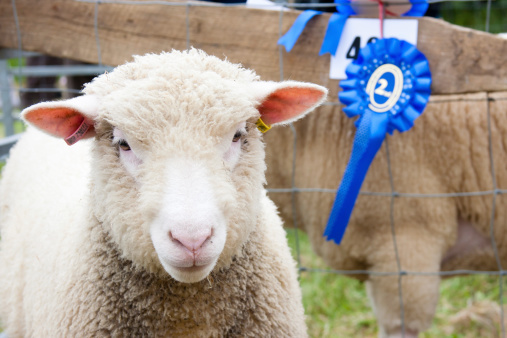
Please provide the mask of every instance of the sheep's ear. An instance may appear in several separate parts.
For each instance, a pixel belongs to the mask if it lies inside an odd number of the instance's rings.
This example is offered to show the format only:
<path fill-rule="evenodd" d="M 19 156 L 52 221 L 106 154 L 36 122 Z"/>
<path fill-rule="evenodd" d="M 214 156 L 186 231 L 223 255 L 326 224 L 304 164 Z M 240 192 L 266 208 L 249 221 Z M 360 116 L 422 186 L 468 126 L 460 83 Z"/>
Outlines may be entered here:
<path fill-rule="evenodd" d="M 23 110 L 21 115 L 26 122 L 51 135 L 64 139 L 67 144 L 71 145 L 82 139 L 95 136 L 94 123 L 94 119 L 97 117 L 98 105 L 96 97 L 92 95 L 85 95 L 68 100 L 49 102 L 44 102 L 36 104 Z"/>
<path fill-rule="evenodd" d="M 253 88 L 254 94 L 259 101 L 258 109 L 261 115 L 262 121 L 269 126 L 283 123 L 284 124 L 296 121 L 314 109 L 325 101 L 328 93 L 327 89 L 321 86 L 309 83 L 292 81 L 278 82 L 268 82 L 261 81 L 253 83 Z"/>

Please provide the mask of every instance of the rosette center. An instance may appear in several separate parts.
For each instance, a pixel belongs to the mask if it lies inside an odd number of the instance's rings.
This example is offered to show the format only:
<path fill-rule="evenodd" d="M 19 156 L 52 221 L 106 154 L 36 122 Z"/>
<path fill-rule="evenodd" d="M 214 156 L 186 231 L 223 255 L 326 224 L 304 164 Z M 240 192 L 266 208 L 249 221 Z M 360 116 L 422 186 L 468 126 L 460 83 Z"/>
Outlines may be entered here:
<path fill-rule="evenodd" d="M 377 113 L 384 113 L 392 109 L 398 101 L 403 91 L 403 73 L 398 66 L 391 64 L 384 64 L 376 69 L 371 76 L 366 87 L 366 92 L 369 96 L 369 103 L 368 107 L 373 111 Z"/>

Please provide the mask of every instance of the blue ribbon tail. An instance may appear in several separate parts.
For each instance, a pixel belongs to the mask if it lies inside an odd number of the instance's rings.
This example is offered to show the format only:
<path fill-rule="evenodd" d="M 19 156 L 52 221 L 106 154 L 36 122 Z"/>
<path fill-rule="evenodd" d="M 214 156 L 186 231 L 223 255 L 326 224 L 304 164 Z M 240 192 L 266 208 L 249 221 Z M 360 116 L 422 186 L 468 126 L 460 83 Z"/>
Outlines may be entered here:
<path fill-rule="evenodd" d="M 324 39 L 321 48 L 319 55 L 322 55 L 326 53 L 329 53 L 334 56 L 336 54 L 339 43 L 342 33 L 344 27 L 347 19 L 350 16 L 338 13 L 334 13 L 330 17 Z"/>
<path fill-rule="evenodd" d="M 404 16 L 410 16 L 415 17 L 424 16 L 429 6 L 429 3 L 425 0 L 411 0 L 409 1 L 413 4 L 410 10 L 403 14 L 401 15 Z"/>
<path fill-rule="evenodd" d="M 341 183 L 336 196 L 335 200 L 324 235 L 328 240 L 333 240 L 336 244 L 340 244 L 345 232 L 348 223 L 357 197 L 367 172 L 386 135 L 389 119 L 388 113 L 377 113 L 365 108 L 365 114 L 361 116 L 354 140 L 351 157 L 347 166 Z"/>
<path fill-rule="evenodd" d="M 287 52 L 291 51 L 310 19 L 317 15 L 322 14 L 321 11 L 310 10 L 306 10 L 298 16 L 294 23 L 287 33 L 278 40 L 278 45 L 284 46 Z"/>
<path fill-rule="evenodd" d="M 334 0 L 334 2 L 336 5 L 337 12 L 348 16 L 352 15 L 356 15 L 359 13 L 357 13 L 352 9 L 351 4 L 351 0 Z"/>

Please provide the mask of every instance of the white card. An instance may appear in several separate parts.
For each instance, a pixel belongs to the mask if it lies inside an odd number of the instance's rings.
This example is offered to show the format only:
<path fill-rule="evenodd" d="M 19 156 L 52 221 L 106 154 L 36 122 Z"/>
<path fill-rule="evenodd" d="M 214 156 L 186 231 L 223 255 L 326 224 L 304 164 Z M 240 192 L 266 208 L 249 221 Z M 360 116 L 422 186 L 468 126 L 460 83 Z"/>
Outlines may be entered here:
<path fill-rule="evenodd" d="M 346 22 L 341 36 L 336 55 L 331 57 L 330 70 L 330 79 L 346 79 L 345 69 L 348 65 L 357 55 L 359 49 L 364 47 L 371 39 L 380 38 L 380 19 L 373 19 L 349 18 Z M 389 19 L 384 21 L 384 38 L 396 38 L 400 40 L 404 40 L 416 46 L 417 44 L 418 21 L 413 19 Z"/>
<path fill-rule="evenodd" d="M 283 6 L 276 5 L 276 3 L 268 0 L 247 0 L 246 5 L 247 8 L 253 8 L 269 10 L 274 10 L 279 11 L 283 9 L 284 11 L 288 11 L 290 9 L 286 8 L 281 7 Z"/>

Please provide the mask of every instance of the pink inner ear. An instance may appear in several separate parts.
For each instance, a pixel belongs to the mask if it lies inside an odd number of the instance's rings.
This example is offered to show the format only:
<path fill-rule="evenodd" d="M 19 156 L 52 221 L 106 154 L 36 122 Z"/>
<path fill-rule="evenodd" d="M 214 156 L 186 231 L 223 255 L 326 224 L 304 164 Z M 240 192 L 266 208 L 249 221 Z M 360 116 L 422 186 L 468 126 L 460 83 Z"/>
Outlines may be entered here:
<path fill-rule="evenodd" d="M 25 115 L 26 120 L 40 129 L 48 133 L 61 138 L 66 138 L 75 133 L 85 119 L 83 115 L 77 111 L 70 108 L 61 107 L 57 108 L 40 108 L 30 112 Z"/>
<path fill-rule="evenodd" d="M 277 90 L 268 96 L 260 105 L 258 109 L 264 122 L 269 125 L 296 119 L 300 115 L 304 113 L 318 102 L 319 102 L 324 94 L 322 91 L 313 88 L 303 87 L 290 87 Z"/>

